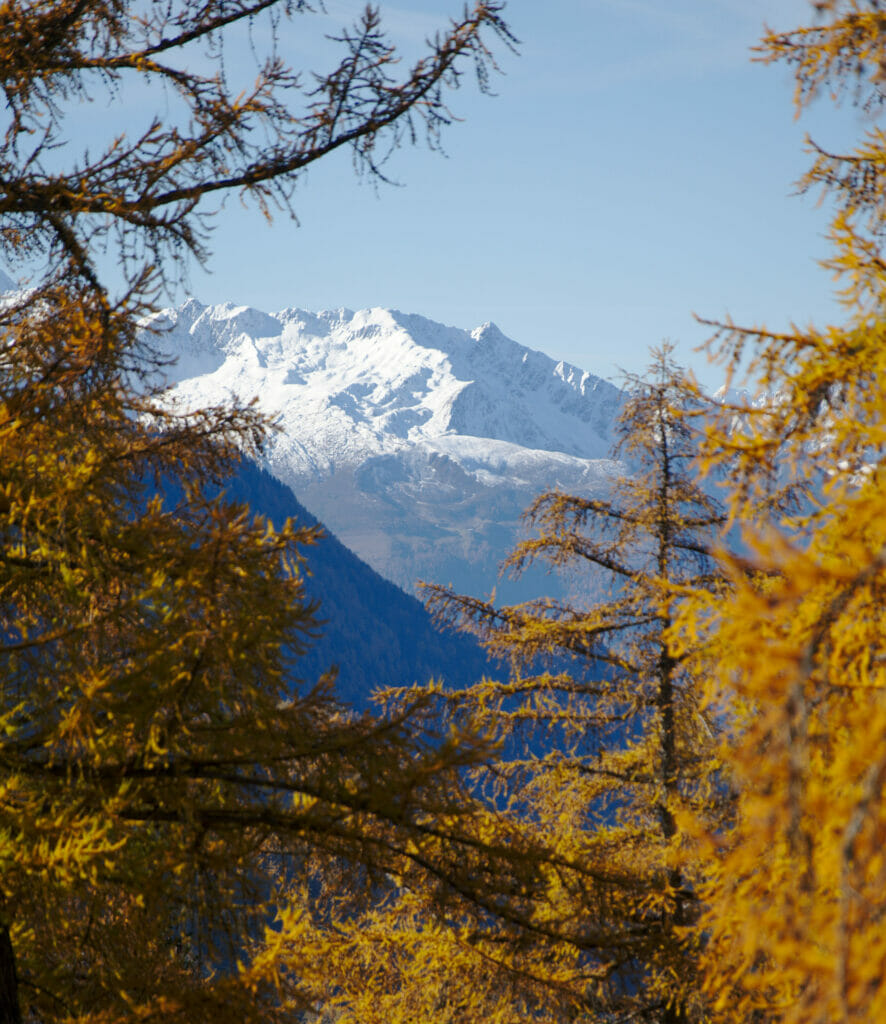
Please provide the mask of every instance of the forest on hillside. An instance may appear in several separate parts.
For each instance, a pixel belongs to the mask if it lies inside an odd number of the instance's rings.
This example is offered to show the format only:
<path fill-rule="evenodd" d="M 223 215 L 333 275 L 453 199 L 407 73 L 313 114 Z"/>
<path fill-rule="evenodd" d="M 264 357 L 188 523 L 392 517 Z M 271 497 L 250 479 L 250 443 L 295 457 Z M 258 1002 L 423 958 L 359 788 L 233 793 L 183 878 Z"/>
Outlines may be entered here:
<path fill-rule="evenodd" d="M 498 49 L 516 45 L 498 0 L 468 4 L 411 65 L 399 60 L 372 6 L 337 41 L 339 62 L 299 77 L 272 45 L 281 17 L 311 21 L 315 9 L 300 0 L 178 0 L 141 6 L 110 0 L 8 0 L 0 4 L 0 53 L 7 123 L 0 151 L 0 249 L 9 266 L 28 269 L 29 287 L 3 297 L 0 330 L 0 1022 L 337 1022 L 341 1024 L 604 1024 L 824 1024 L 886 1020 L 886 711 L 884 451 L 886 440 L 886 135 L 877 127 L 886 63 L 886 6 L 878 0 L 815 0 L 806 26 L 762 38 L 757 56 L 791 69 L 799 108 L 823 91 L 864 107 L 872 125 L 849 154 L 811 147 L 803 189 L 823 191 L 833 204 L 830 265 L 842 288 L 844 322 L 779 332 L 712 322 L 710 350 L 730 379 L 743 373 L 754 400 L 711 402 L 663 345 L 646 375 L 628 380 L 615 451 L 637 468 L 600 501 L 547 491 L 526 512 L 530 531 L 507 566 L 570 565 L 595 574 L 600 601 L 579 607 L 543 597 L 511 607 L 431 585 L 427 602 L 439 619 L 474 636 L 510 670 L 452 691 L 439 682 L 379 689 L 370 709 L 356 709 L 335 692 L 333 675 L 302 670 L 323 618 L 305 583 L 320 528 L 258 514 L 225 488 L 274 427 L 250 404 L 180 411 L 154 383 L 159 357 L 139 327 L 186 258 L 209 259 L 204 214 L 227 192 L 268 214 L 287 207 L 305 168 L 341 148 L 371 177 L 390 149 L 422 139 L 437 147 L 450 119 L 445 97 L 468 71 L 487 90 Z M 143 131 L 80 154 L 66 146 L 66 115 L 86 94 L 116 95 L 125 79 L 165 106 Z M 268 48 L 251 91 L 236 91 L 225 76 L 223 37 L 261 22 Z M 103 280 L 109 252 L 126 287 Z"/>

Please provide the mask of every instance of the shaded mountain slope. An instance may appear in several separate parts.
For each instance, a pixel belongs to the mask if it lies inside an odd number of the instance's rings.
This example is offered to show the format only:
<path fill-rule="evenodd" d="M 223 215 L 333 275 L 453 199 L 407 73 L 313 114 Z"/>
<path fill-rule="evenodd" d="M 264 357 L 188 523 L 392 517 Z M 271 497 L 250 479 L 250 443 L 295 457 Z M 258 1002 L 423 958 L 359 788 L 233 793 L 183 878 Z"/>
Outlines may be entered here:
<path fill-rule="evenodd" d="M 338 665 L 337 689 L 343 699 L 359 707 L 365 706 L 374 688 L 387 685 L 405 685 L 437 678 L 454 687 L 478 680 L 485 674 L 501 675 L 502 667 L 489 662 L 481 648 L 472 639 L 436 628 L 421 603 L 372 570 L 328 532 L 318 544 L 305 551 L 309 576 L 307 584 L 309 595 L 321 602 L 322 635 L 299 663 L 299 676 L 309 683 L 333 665 Z M 289 516 L 301 524 L 314 524 L 317 520 L 298 503 L 291 490 L 256 465 L 244 459 L 237 476 L 227 483 L 224 491 L 232 499 L 247 503 L 253 511 L 267 516 L 278 525 Z"/>

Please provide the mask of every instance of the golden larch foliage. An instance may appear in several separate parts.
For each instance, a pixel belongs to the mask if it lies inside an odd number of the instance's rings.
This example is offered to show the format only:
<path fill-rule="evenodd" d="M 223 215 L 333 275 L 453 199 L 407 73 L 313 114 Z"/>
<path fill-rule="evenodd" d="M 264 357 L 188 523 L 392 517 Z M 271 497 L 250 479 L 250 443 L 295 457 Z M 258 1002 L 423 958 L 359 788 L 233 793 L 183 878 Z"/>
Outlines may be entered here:
<path fill-rule="evenodd" d="M 705 833 L 712 875 L 707 890 L 705 982 L 718 1020 L 872 1024 L 886 1019 L 886 803 L 886 619 L 886 516 L 882 459 L 886 430 L 886 267 L 881 257 L 886 149 L 876 118 L 882 111 L 886 62 L 886 8 L 872 0 L 817 2 L 815 24 L 763 38 L 760 59 L 785 61 L 796 75 L 798 110 L 821 92 L 856 102 L 870 114 L 873 125 L 856 151 L 834 156 L 810 142 L 814 162 L 801 187 L 821 187 L 834 202 L 831 267 L 841 283 L 846 319 L 844 325 L 773 332 L 720 325 L 712 343 L 731 370 L 749 356 L 749 379 L 759 388 L 755 402 L 725 408 L 707 436 L 705 460 L 709 468 L 733 460 L 732 516 L 745 527 L 747 559 L 731 561 L 731 588 L 724 598 L 687 605 L 674 641 L 700 654 L 699 674 L 707 679 L 708 700 L 730 724 L 721 755 L 731 771 L 737 801 L 732 829 Z M 751 515 L 750 502 L 805 484 L 807 498 L 790 514 Z"/>
<path fill-rule="evenodd" d="M 499 740 L 499 754 L 473 773 L 473 783 L 509 828 L 539 844 L 545 888 L 524 904 L 528 928 L 509 930 L 501 920 L 474 921 L 452 960 L 448 986 L 435 983 L 432 961 L 403 991 L 412 1000 L 431 990 L 439 1002 L 451 990 L 476 989 L 485 974 L 483 1019 L 500 1021 L 572 1019 L 702 1021 L 706 1013 L 697 970 L 700 943 L 698 883 L 702 867 L 692 856 L 677 818 L 687 807 L 713 826 L 731 812 L 714 753 L 717 724 L 704 713 L 690 658 L 672 654 L 667 637 L 680 604 L 697 589 L 716 594 L 726 585 L 709 554 L 723 523 L 722 509 L 691 480 L 697 433 L 690 413 L 704 407 L 696 388 L 678 372 L 666 347 L 658 354 L 647 378 L 631 380 L 618 428 L 617 454 L 628 467 L 606 498 L 590 499 L 553 492 L 540 496 L 526 514 L 533 532 L 505 562 L 514 572 L 535 561 L 583 573 L 591 599 L 568 602 L 543 598 L 513 607 L 459 595 L 441 586 L 428 586 L 429 605 L 445 622 L 474 633 L 492 654 L 510 660 L 509 681 L 484 680 L 463 692 L 439 696 L 450 717 L 482 723 Z M 387 696 L 394 706 L 414 693 Z M 469 1021 L 468 1013 L 443 1019 Z"/>
<path fill-rule="evenodd" d="M 476 906 L 493 913 L 532 888 L 538 865 L 519 845 L 477 839 L 491 830 L 490 816 L 464 783 L 465 768 L 489 756 L 490 746 L 472 725 L 442 729 L 426 699 L 386 716 L 357 715 L 335 700 L 331 678 L 299 680 L 298 659 L 319 625 L 304 592 L 304 553 L 318 533 L 289 522 L 277 528 L 219 492 L 243 455 L 257 453 L 270 424 L 251 407 L 210 408 L 184 415 L 169 407 L 157 387 L 163 369 L 144 326 L 159 284 L 177 282 L 183 257 L 206 258 L 206 201 L 233 190 L 267 210 L 288 204 L 302 168 L 345 146 L 371 175 L 390 148 L 423 134 L 433 146 L 448 119 L 443 90 L 458 83 L 464 59 L 473 60 L 483 87 L 492 61 L 488 40 L 512 41 L 497 2 L 477 2 L 429 42 L 424 57 L 403 71 L 372 7 L 341 35 L 339 63 L 300 79 L 275 48 L 277 19 L 317 13 L 302 0 L 190 0 L 140 5 L 104 0 L 0 0 L 0 72 L 7 106 L 0 150 L 0 249 L 10 265 L 32 275 L 28 288 L 0 301 L 0 1020 L 292 1022 L 332 1004 L 335 974 L 324 967 L 324 885 L 338 892 L 337 913 L 378 906 L 406 883 L 432 894 L 440 922 Z M 117 97 L 129 89 L 166 112 L 78 153 L 69 125 L 84 98 Z M 228 76 L 222 41 L 267 15 L 269 51 L 245 93 Z M 101 258 L 114 258 L 122 273 L 121 297 L 113 297 L 97 269 Z"/>

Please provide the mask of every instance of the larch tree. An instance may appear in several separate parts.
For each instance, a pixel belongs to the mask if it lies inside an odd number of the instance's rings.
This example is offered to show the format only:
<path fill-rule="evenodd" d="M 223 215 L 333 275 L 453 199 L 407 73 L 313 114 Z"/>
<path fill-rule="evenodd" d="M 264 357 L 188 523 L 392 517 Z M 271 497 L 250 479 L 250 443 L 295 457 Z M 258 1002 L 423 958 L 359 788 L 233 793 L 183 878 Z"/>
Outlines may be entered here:
<path fill-rule="evenodd" d="M 441 696 L 451 717 L 486 723 L 501 745 L 497 756 L 474 773 L 474 784 L 512 825 L 554 852 L 546 866 L 547 897 L 531 908 L 535 933 L 511 935 L 499 927 L 466 929 L 475 946 L 463 941 L 453 952 L 449 988 L 460 970 L 472 983 L 485 974 L 483 1018 L 502 1022 L 523 1019 L 679 1022 L 705 1019 L 698 974 L 698 866 L 688 854 L 678 815 L 692 811 L 717 829 L 729 808 L 714 754 L 716 727 L 702 708 L 689 659 L 672 652 L 669 637 L 679 604 L 696 589 L 718 594 L 723 582 L 710 553 L 723 524 L 722 509 L 692 480 L 697 431 L 691 414 L 702 410 L 701 398 L 673 365 L 667 347 L 659 352 L 647 378 L 631 380 L 618 427 L 617 455 L 631 467 L 604 498 L 590 499 L 553 492 L 541 495 L 525 515 L 534 535 L 519 544 L 504 566 L 517 573 L 532 562 L 589 573 L 598 599 L 586 605 L 541 599 L 508 608 L 429 585 L 429 606 L 443 621 L 474 633 L 492 654 L 511 661 L 509 682 L 483 681 L 468 690 Z M 422 992 L 444 1000 L 449 989 L 428 965 Z M 415 986 L 402 990 L 416 1000 Z"/>
<path fill-rule="evenodd" d="M 749 363 L 749 381 L 759 390 L 754 403 L 725 408 L 706 440 L 706 462 L 713 467 L 728 456 L 735 467 L 731 497 L 735 519 L 749 521 L 747 507 L 777 479 L 784 486 L 805 478 L 819 481 L 805 508 L 791 516 L 775 515 L 747 530 L 748 559 L 732 568 L 733 587 L 725 599 L 688 606 L 680 626 L 686 648 L 703 651 L 711 703 L 730 725 L 721 755 L 731 771 L 737 800 L 732 830 L 707 834 L 711 873 L 707 897 L 705 975 L 716 1020 L 871 1024 L 886 1019 L 886 618 L 886 477 L 882 463 L 886 438 L 886 266 L 882 250 L 886 213 L 886 136 L 878 123 L 885 97 L 886 5 L 876 0 L 818 0 L 813 24 L 762 38 L 760 60 L 785 62 L 795 73 L 797 112 L 822 93 L 853 100 L 867 113 L 870 125 L 857 149 L 837 155 L 809 141 L 813 162 L 801 185 L 833 199 L 832 256 L 826 263 L 841 284 L 846 323 L 777 332 L 719 324 L 712 343 L 730 369 Z"/>
<path fill-rule="evenodd" d="M 346 915 L 408 885 L 432 894 L 439 914 L 496 913 L 532 890 L 539 860 L 464 788 L 463 768 L 489 753 L 473 726 L 442 732 L 421 700 L 385 717 L 356 717 L 333 699 L 330 679 L 298 680 L 298 658 L 318 624 L 302 587 L 302 550 L 316 535 L 289 523 L 278 530 L 216 493 L 240 456 L 259 447 L 268 424 L 251 408 L 215 408 L 179 416 L 152 385 L 159 367 L 139 326 L 157 286 L 176 277 L 176 259 L 206 256 L 205 201 L 233 190 L 264 208 L 288 204 L 300 170 L 338 148 L 351 147 L 358 165 L 379 174 L 382 153 L 425 128 L 433 146 L 448 118 L 442 90 L 457 83 L 462 62 L 474 60 L 483 85 L 491 59 L 487 37 L 511 41 L 498 2 L 479 2 L 430 44 L 426 56 L 395 79 L 396 57 L 372 8 L 340 39 L 342 62 L 303 84 L 274 51 L 261 66 L 253 90 L 243 93 L 226 78 L 222 40 L 260 17 L 312 16 L 308 3 L 241 0 L 135 5 L 104 0 L 4 0 L 0 5 L 0 71 L 6 102 L 6 129 L 0 149 L 0 245 L 8 262 L 32 273 L 29 289 L 3 299 L 0 331 L 0 1021 L 292 1021 L 338 995 L 313 930 L 323 924 L 317 890 L 340 879 L 338 910 Z M 66 120 L 81 100 L 128 89 L 165 97 L 170 115 L 72 156 Z M 110 252 L 123 273 L 123 295 L 114 298 L 101 278 L 98 255 Z"/>

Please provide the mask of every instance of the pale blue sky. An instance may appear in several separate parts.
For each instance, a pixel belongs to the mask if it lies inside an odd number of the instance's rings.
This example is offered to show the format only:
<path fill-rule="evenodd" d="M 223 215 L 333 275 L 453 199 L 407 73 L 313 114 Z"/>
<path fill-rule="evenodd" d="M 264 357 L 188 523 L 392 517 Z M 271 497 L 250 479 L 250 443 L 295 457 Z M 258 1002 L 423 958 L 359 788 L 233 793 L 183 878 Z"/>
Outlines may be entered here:
<path fill-rule="evenodd" d="M 790 320 L 836 318 L 830 278 L 815 262 L 827 254 L 826 213 L 811 199 L 792 196 L 792 184 L 807 165 L 801 142 L 806 129 L 829 147 L 848 143 L 864 126 L 851 105 L 835 113 L 826 99 L 797 123 L 793 117 L 789 71 L 750 63 L 750 51 L 765 21 L 781 29 L 810 20 L 808 0 L 509 0 L 508 16 L 521 44 L 519 57 L 502 50 L 496 98 L 482 96 L 470 81 L 452 97 L 452 110 L 464 119 L 445 135 L 446 158 L 421 149 L 398 152 L 387 169 L 404 187 L 379 187 L 355 179 L 347 156 L 337 156 L 312 168 L 295 200 L 300 226 L 281 216 L 271 226 L 232 197 L 217 219 L 209 274 L 192 266 L 188 290 L 205 302 L 231 300 L 265 309 L 388 306 L 469 328 L 491 319 L 518 341 L 607 377 L 646 366 L 648 347 L 668 338 L 709 384 L 719 378 L 693 350 L 707 335 L 690 314 L 783 326 Z M 324 47 L 321 36 L 361 10 L 360 0 L 327 0 L 327 15 L 299 17 L 283 32 L 282 51 L 295 66 L 307 66 Z M 395 38 L 409 50 L 461 8 L 461 0 L 399 0 L 380 4 Z"/>

